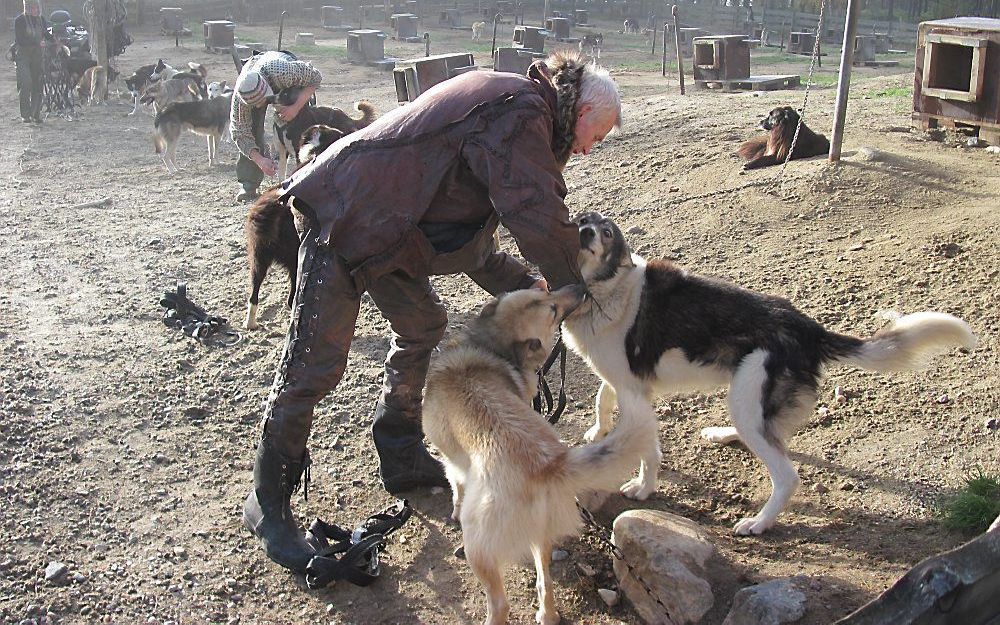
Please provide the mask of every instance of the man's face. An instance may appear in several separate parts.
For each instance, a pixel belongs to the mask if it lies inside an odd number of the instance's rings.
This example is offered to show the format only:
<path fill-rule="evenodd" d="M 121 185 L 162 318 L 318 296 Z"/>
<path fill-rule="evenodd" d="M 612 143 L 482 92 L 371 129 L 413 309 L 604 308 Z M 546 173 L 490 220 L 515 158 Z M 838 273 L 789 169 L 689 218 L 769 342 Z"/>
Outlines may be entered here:
<path fill-rule="evenodd" d="M 29 4 L 24 7 L 25 13 L 31 16 L 38 16 L 40 13 L 40 5 L 36 4 Z"/>
<path fill-rule="evenodd" d="M 588 154 L 596 143 L 601 142 L 613 128 L 617 116 L 615 111 L 595 109 L 591 104 L 585 104 L 578 109 L 572 150 L 573 154 Z"/>

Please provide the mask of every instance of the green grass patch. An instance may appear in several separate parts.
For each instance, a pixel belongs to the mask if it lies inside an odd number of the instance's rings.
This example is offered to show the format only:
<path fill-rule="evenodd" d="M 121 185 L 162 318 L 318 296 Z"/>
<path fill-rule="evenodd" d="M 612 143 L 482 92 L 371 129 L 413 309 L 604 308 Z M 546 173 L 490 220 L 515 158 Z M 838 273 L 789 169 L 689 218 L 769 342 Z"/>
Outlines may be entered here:
<path fill-rule="evenodd" d="M 971 533 L 981 533 L 987 530 L 989 526 L 1000 514 L 1000 476 L 988 474 L 978 470 L 967 478 L 965 484 L 957 493 L 943 500 L 940 512 L 944 526 L 950 530 Z"/>
<path fill-rule="evenodd" d="M 876 91 L 871 94 L 873 98 L 901 98 L 912 99 L 913 95 L 913 88 L 910 86 L 901 86 L 897 87 L 890 87 Z"/>

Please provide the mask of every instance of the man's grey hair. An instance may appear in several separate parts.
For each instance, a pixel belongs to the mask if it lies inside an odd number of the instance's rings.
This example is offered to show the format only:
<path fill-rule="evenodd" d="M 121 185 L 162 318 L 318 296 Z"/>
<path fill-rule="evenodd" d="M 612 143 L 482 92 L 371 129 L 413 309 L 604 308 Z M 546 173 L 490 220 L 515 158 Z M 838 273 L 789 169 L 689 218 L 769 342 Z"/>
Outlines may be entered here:
<path fill-rule="evenodd" d="M 577 106 L 589 104 L 595 109 L 613 111 L 615 115 L 614 128 L 620 128 L 622 124 L 621 100 L 616 83 L 611 77 L 607 69 L 594 63 L 589 63 L 584 67 L 577 102 Z"/>

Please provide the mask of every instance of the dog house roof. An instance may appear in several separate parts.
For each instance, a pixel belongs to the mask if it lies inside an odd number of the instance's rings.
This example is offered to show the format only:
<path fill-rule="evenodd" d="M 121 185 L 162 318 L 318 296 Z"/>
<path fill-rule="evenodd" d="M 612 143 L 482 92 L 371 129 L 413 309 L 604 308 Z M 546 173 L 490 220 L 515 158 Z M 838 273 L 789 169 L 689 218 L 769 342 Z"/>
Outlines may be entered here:
<path fill-rule="evenodd" d="M 959 28 L 967 30 L 977 30 L 996 31 L 1000 32 L 1000 19 L 996 19 L 976 17 L 957 17 L 947 19 L 928 21 L 921 24 L 923 26 L 945 28 Z"/>

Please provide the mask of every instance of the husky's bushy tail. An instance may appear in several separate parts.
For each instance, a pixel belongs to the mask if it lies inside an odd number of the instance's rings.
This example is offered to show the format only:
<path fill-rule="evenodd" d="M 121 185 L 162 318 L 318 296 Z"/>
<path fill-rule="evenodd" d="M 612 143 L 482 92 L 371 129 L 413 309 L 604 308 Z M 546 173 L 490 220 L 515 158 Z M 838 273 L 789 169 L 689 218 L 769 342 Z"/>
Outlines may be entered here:
<path fill-rule="evenodd" d="M 925 366 L 933 354 L 955 347 L 970 349 L 976 347 L 977 339 L 968 324 L 953 315 L 935 312 L 919 312 L 899 317 L 870 338 L 863 339 L 832 333 L 828 337 L 826 342 L 832 361 L 847 364 L 874 371 L 904 371 L 918 369 Z"/>

